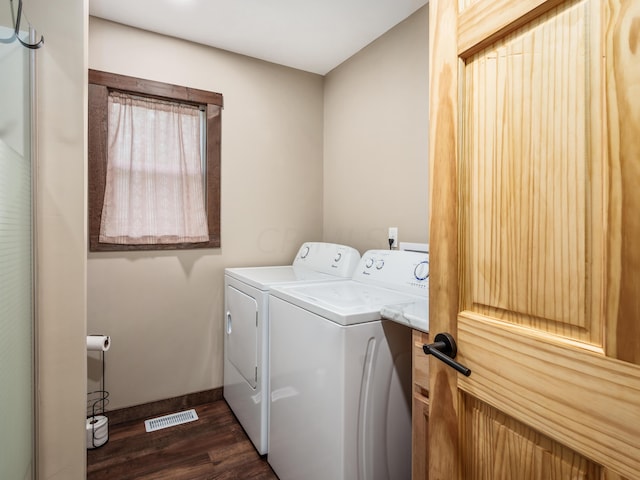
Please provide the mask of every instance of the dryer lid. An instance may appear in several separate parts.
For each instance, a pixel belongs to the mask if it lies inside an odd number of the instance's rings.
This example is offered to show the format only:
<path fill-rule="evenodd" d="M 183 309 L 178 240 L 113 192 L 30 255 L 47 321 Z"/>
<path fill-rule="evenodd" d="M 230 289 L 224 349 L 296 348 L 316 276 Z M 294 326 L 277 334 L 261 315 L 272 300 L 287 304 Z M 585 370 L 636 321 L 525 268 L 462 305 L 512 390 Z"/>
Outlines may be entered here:
<path fill-rule="evenodd" d="M 324 273 L 315 271 L 304 267 L 292 266 L 271 266 L 269 267 L 259 267 L 229 268 L 225 269 L 225 274 L 231 277 L 250 285 L 255 288 L 262 291 L 268 291 L 273 286 L 299 282 L 317 282 L 335 280 L 337 277 Z"/>

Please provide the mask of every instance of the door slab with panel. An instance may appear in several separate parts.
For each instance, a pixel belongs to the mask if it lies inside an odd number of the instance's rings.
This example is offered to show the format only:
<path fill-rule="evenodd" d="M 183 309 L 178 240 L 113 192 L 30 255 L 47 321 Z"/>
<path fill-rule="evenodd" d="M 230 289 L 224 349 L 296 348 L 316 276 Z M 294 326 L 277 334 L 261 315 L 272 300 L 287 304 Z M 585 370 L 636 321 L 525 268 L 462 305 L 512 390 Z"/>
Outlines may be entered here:
<path fill-rule="evenodd" d="M 467 379 L 435 359 L 430 359 L 429 459 L 431 479 L 527 479 L 568 478 L 601 479 L 640 478 L 640 251 L 633 243 L 640 235 L 640 2 L 632 0 L 430 0 L 431 87 L 430 136 L 431 175 L 430 264 L 430 332 L 451 332 L 458 342 L 458 360 L 474 372 Z"/>

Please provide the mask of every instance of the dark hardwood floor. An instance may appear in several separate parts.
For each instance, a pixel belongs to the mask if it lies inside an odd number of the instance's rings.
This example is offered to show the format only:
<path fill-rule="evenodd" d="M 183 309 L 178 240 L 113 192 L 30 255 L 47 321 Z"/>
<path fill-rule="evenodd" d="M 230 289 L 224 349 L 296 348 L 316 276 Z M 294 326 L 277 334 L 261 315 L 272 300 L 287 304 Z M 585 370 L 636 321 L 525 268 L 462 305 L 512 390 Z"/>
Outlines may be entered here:
<path fill-rule="evenodd" d="M 94 480 L 238 480 L 278 480 L 264 458 L 260 457 L 224 400 L 219 400 L 194 407 L 200 420 L 148 433 L 145 431 L 144 420 L 137 420 L 109 426 L 109 442 L 102 447 L 87 451 L 87 480 Z"/>

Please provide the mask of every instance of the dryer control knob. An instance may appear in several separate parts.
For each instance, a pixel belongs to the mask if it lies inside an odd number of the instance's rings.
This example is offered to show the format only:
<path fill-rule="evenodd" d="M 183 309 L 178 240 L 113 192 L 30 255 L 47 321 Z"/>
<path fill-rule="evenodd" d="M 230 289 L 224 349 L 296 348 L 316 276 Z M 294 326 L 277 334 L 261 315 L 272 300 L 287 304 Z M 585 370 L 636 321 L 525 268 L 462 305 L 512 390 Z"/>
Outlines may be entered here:
<path fill-rule="evenodd" d="M 309 246 L 305 246 L 302 250 L 300 256 L 300 257 L 304 259 L 305 258 L 308 256 L 309 252 L 310 251 Z"/>
<path fill-rule="evenodd" d="M 342 253 L 338 252 L 335 258 L 334 257 L 334 262 L 336 262 L 336 263 L 340 261 L 342 257 Z"/>
<path fill-rule="evenodd" d="M 381 270 L 384 266 L 384 260 L 381 259 L 376 262 L 376 269 Z"/>
<path fill-rule="evenodd" d="M 365 267 L 367 268 L 371 268 L 373 266 L 374 262 L 374 260 L 372 258 L 368 258 L 365 263 Z"/>

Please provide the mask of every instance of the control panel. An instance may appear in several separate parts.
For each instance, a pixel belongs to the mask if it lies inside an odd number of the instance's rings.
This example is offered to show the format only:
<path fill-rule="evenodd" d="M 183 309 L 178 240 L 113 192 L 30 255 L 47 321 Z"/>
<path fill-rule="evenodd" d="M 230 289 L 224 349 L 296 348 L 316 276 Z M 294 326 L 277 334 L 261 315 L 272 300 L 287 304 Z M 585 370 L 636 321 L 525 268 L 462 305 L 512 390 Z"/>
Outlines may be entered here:
<path fill-rule="evenodd" d="M 420 294 L 428 292 L 429 276 L 429 257 L 427 253 L 391 250 L 370 250 L 364 253 L 354 273 L 353 280 L 375 284 L 396 290 L 405 291 L 409 293 Z"/>
<path fill-rule="evenodd" d="M 319 242 L 305 242 L 300 248 L 293 262 L 293 266 L 303 266 L 318 272 L 321 272 L 346 278 L 351 277 L 360 259 L 360 255 L 358 251 L 351 247 L 338 244 Z"/>

